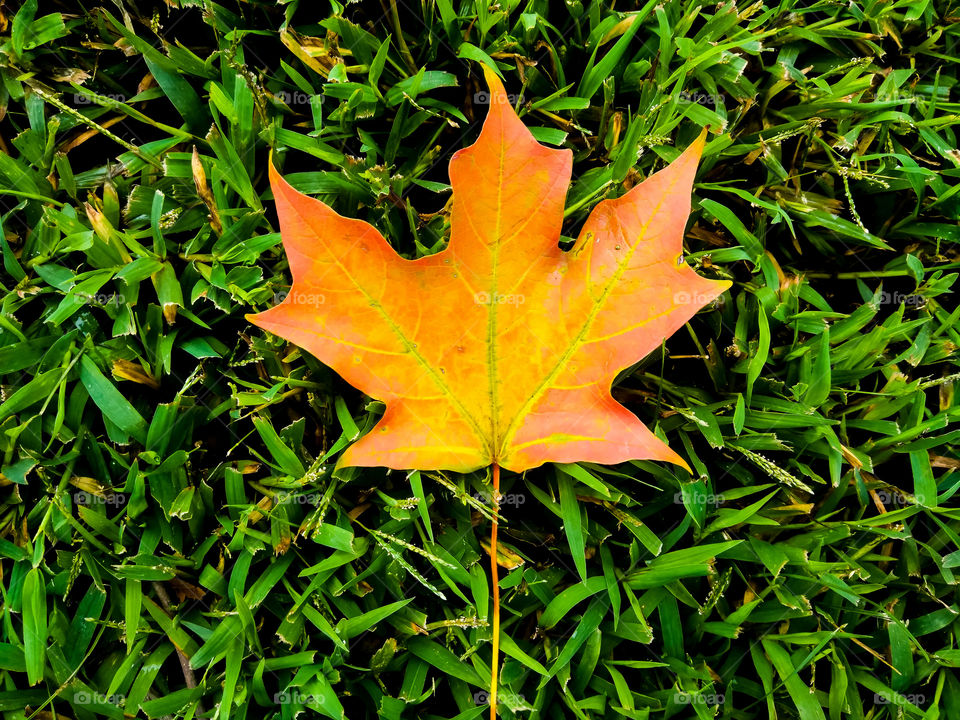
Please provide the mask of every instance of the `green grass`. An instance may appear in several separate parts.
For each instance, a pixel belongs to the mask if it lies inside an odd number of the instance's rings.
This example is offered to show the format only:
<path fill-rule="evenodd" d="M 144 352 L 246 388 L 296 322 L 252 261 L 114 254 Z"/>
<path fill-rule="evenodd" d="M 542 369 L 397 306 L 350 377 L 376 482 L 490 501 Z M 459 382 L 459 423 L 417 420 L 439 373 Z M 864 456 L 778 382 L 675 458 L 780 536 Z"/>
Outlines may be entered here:
<path fill-rule="evenodd" d="M 960 308 L 951 293 L 960 261 L 957 64 L 960 6 L 927 0 L 637 4 L 428 2 L 302 4 L 60 4 L 40 9 L 30 0 L 0 21 L 0 207 L 3 303 L 0 312 L 0 574 L 0 711 L 4 718 L 292 718 L 306 705 L 309 717 L 483 718 L 490 661 L 487 476 L 332 469 L 339 452 L 374 423 L 382 410 L 319 363 L 242 319 L 277 302 L 291 284 L 267 181 L 269 155 L 297 188 L 374 225 L 408 258 L 442 248 L 449 230 L 447 159 L 475 138 L 485 113 L 479 62 L 496 62 L 524 120 L 542 142 L 572 148 L 576 160 L 563 235 L 572 238 L 597 200 L 618 195 L 670 160 L 707 125 L 713 130 L 697 179 L 686 259 L 704 276 L 732 279 L 733 289 L 619 381 L 614 394 L 688 459 L 696 475 L 660 464 L 546 467 L 504 478 L 504 551 L 517 568 L 503 573 L 502 718 L 958 718 L 960 515 L 958 360 Z"/>

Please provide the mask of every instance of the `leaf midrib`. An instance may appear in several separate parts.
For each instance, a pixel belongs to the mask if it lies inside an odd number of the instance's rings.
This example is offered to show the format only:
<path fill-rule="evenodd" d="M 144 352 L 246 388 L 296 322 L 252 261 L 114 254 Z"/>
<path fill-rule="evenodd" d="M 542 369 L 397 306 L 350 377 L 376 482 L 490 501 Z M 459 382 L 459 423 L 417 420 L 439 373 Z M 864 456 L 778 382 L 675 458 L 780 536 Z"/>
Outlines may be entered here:
<path fill-rule="evenodd" d="M 497 212 L 491 264 L 491 274 L 490 293 L 488 297 L 487 344 L 488 384 L 488 397 L 490 405 L 491 430 L 490 437 L 491 462 L 498 464 L 500 459 L 496 446 L 499 426 L 498 397 L 498 372 L 496 335 L 497 331 L 497 301 L 499 256 L 500 252 L 503 212 L 502 198 L 505 155 L 503 129 L 501 124 L 499 142 L 500 151 L 499 156 L 497 186 Z"/>

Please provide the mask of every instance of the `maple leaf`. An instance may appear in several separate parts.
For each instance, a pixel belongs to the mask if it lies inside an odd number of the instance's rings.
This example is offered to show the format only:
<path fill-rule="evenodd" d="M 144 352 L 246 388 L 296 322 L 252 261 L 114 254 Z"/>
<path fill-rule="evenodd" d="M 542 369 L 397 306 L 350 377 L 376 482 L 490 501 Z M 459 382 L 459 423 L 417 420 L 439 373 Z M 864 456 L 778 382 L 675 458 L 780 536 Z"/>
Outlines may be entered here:
<path fill-rule="evenodd" d="M 470 471 L 494 464 L 518 472 L 547 463 L 585 461 L 608 464 L 634 459 L 654 459 L 687 464 L 609 393 L 617 373 L 639 361 L 731 284 L 699 277 L 682 259 L 682 235 L 689 212 L 692 185 L 705 133 L 673 162 L 620 197 L 600 202 L 589 215 L 573 248 L 563 252 L 558 245 L 572 163 L 572 152 L 539 145 L 510 106 L 501 82 L 488 71 L 490 108 L 477 142 L 452 156 L 449 171 L 453 192 L 450 241 L 444 251 L 414 260 L 402 259 L 371 224 L 342 216 L 323 203 L 296 191 L 270 166 L 270 178 L 293 280 L 292 289 L 280 305 L 248 318 L 253 323 L 304 348 L 360 390 L 386 403 L 386 412 L 374 428 L 342 454 L 341 465 Z"/>

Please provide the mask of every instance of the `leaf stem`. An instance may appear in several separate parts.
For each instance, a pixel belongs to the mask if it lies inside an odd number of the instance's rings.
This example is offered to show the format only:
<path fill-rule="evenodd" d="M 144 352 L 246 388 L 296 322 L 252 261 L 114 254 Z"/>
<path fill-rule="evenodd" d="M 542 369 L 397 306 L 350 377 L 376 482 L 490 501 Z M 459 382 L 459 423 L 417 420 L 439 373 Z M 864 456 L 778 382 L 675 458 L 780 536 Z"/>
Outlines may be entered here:
<path fill-rule="evenodd" d="M 491 578 L 493 593 L 492 648 L 491 673 L 491 679 L 489 695 L 490 711 L 490 720 L 496 720 L 497 710 L 500 616 L 500 600 L 498 570 L 497 536 L 500 495 L 499 491 L 500 467 L 495 462 L 492 466 L 492 498 L 493 512 L 491 530 L 490 555 L 491 561 Z"/>

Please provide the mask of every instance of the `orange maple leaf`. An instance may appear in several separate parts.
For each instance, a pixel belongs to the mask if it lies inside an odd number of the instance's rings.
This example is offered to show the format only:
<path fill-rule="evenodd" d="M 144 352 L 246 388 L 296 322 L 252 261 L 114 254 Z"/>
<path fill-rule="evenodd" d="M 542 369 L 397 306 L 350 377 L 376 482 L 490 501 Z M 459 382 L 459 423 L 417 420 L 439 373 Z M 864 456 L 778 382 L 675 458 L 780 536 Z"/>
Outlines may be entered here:
<path fill-rule="evenodd" d="M 549 462 L 589 461 L 606 464 L 645 458 L 687 464 L 609 393 L 614 377 L 656 348 L 702 307 L 725 291 L 731 283 L 701 278 L 682 259 L 682 235 L 689 212 L 692 186 L 705 132 L 672 163 L 619 198 L 601 201 L 590 214 L 573 248 L 563 252 L 558 246 L 572 162 L 572 151 L 547 148 L 537 143 L 511 107 L 500 81 L 488 71 L 490 109 L 477 142 L 453 155 L 449 169 L 453 192 L 450 242 L 444 251 L 411 261 L 400 257 L 371 224 L 341 216 L 325 204 L 296 191 L 270 166 L 270 177 L 294 284 L 282 304 L 247 318 L 253 323 L 304 348 L 359 389 L 387 405 L 380 423 L 343 453 L 341 465 L 467 472 L 494 464 L 518 472 Z"/>

